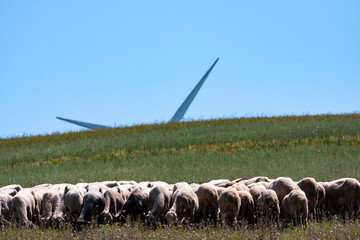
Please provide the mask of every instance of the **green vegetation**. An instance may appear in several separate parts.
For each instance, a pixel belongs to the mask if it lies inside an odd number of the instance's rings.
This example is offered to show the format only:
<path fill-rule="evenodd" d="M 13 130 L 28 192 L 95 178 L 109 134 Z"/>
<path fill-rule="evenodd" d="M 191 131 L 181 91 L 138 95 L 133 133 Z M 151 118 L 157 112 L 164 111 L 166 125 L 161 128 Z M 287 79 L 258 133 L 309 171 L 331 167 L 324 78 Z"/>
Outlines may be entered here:
<path fill-rule="evenodd" d="M 146 125 L 131 127 L 48 135 L 6 139 L 0 139 L 0 185 L 18 183 L 25 187 L 47 182 L 54 183 L 67 182 L 71 183 L 107 180 L 160 180 L 172 183 L 177 181 L 202 182 L 218 178 L 226 178 L 231 179 L 261 175 L 270 177 L 287 176 L 297 180 L 307 176 L 313 176 L 319 181 L 326 181 L 346 176 L 360 178 L 359 164 L 360 156 L 360 114 L 348 114 L 346 115 L 294 116 L 286 117 L 226 119 L 207 121 Z"/>
<path fill-rule="evenodd" d="M 110 180 L 121 180 L 150 181 L 159 180 L 173 183 L 178 181 L 201 182 L 222 178 L 232 179 L 262 175 L 271 178 L 287 176 L 297 180 L 311 175 L 318 181 L 327 181 L 343 177 L 352 177 L 360 179 L 360 114 L 345 114 L 340 115 L 297 116 L 262 118 L 225 119 L 165 124 L 159 124 L 69 133 L 6 139 L 0 139 L 0 186 L 17 183 L 27 187 L 42 183 L 71 183 Z M 282 231 L 271 229 L 258 229 L 250 230 L 246 228 L 234 229 L 223 228 L 217 229 L 209 228 L 199 229 L 167 228 L 151 231 L 127 226 L 95 227 L 80 233 L 67 230 L 62 231 L 38 228 L 33 230 L 7 228 L 1 232 L 1 239 L 16 238 L 72 238 L 76 239 L 109 238 L 187 238 L 191 239 L 208 238 L 231 238 L 235 239 L 244 238 L 278 239 L 287 238 L 308 238 L 321 239 L 325 237 L 339 239 L 348 238 L 353 239 L 359 237 L 360 229 L 358 222 L 344 224 L 336 222 L 311 223 L 306 230 L 299 228 Z"/>

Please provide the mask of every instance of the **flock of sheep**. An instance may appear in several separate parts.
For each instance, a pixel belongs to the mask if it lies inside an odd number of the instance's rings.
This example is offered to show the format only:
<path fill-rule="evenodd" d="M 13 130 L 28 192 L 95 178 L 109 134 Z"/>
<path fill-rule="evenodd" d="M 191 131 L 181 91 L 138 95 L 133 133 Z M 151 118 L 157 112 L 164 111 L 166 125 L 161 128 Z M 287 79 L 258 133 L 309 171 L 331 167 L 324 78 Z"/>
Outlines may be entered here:
<path fill-rule="evenodd" d="M 129 215 L 134 222 L 139 215 L 144 223 L 156 228 L 159 221 L 163 224 L 197 224 L 203 221 L 207 224 L 225 223 L 231 225 L 238 223 L 256 224 L 260 222 L 267 224 L 289 223 L 306 225 L 308 219 L 321 220 L 324 214 L 329 218 L 334 215 L 344 216 L 347 212 L 352 217 L 356 217 L 360 204 L 360 184 L 355 178 L 344 178 L 328 182 L 316 182 L 314 178 L 307 177 L 295 183 L 291 178 L 283 177 L 272 179 L 265 177 L 254 177 L 252 178 L 241 178 L 234 180 L 220 179 L 201 184 L 181 182 L 170 184 L 161 181 L 137 183 L 133 181 L 110 181 L 89 183 L 67 184 L 43 184 L 28 188 L 23 188 L 19 185 L 9 185 L 0 188 L 0 200 L 1 206 L 0 215 L 1 225 L 9 225 L 14 224 L 30 226 L 43 223 L 47 226 L 58 227 L 69 222 L 75 226 L 80 227 L 95 221 L 99 224 L 127 221 Z"/>

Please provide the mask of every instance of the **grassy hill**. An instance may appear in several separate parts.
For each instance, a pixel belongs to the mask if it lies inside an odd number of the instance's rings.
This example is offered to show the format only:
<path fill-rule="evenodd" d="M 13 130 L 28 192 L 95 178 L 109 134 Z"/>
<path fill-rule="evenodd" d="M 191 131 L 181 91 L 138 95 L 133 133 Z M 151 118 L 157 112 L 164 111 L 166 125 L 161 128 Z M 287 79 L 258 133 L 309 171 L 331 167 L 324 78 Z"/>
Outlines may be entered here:
<path fill-rule="evenodd" d="M 326 181 L 343 177 L 352 177 L 360 179 L 360 114 L 346 114 L 344 115 L 292 116 L 285 117 L 225 119 L 164 124 L 159 124 L 109 129 L 7 139 L 0 139 L 0 186 L 17 183 L 27 187 L 42 183 L 71 183 L 110 180 L 126 180 L 145 181 L 160 180 L 172 183 L 179 181 L 196 182 L 204 182 L 212 179 L 225 178 L 231 179 L 263 175 L 272 178 L 287 176 L 297 180 L 310 175 L 319 181 Z M 298 228 L 289 228 L 280 231 L 275 228 L 257 227 L 251 230 L 247 226 L 232 228 L 223 227 L 213 228 L 185 229 L 180 226 L 161 228 L 156 231 L 150 231 L 143 228 L 140 223 L 134 227 L 113 225 L 95 226 L 80 232 L 74 232 L 71 227 L 61 230 L 38 227 L 34 229 L 11 227 L 3 228 L 0 234 L 0 239 L 116 239 L 121 238 L 142 239 L 146 238 L 167 239 L 343 239 L 357 239 L 360 234 L 360 226 L 358 221 L 345 223 L 334 220 L 320 223 L 311 222 L 306 229 Z"/>
<path fill-rule="evenodd" d="M 125 180 L 146 181 L 161 180 L 170 183 L 180 181 L 203 182 L 219 178 L 231 179 L 263 175 L 272 178 L 287 176 L 297 180 L 310 175 L 320 182 L 348 176 L 360 179 L 360 114 L 339 115 L 297 116 L 227 119 L 160 124 L 67 133 L 6 139 L 0 139 L 0 186 L 17 183 L 27 187 L 42 183 L 71 183 L 110 180 Z"/>

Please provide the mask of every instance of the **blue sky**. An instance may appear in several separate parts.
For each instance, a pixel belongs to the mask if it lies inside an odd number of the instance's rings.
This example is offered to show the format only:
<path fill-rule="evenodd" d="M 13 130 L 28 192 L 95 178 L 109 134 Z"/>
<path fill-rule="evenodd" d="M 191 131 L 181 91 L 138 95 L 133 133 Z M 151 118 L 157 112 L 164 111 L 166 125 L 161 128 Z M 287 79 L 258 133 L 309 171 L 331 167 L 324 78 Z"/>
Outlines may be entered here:
<path fill-rule="evenodd" d="M 185 120 L 237 117 L 339 113 L 359 112 L 360 68 L 360 1 L 210 1 L 92 1 L 88 0 L 70 1 L 18 1 L 2 0 L 0 4 L 0 138 L 82 130 L 82 127 L 57 120 L 57 116 L 111 126 L 125 126 L 137 124 L 166 122 L 171 118 L 179 106 L 217 57 L 220 59 L 185 115 Z"/>

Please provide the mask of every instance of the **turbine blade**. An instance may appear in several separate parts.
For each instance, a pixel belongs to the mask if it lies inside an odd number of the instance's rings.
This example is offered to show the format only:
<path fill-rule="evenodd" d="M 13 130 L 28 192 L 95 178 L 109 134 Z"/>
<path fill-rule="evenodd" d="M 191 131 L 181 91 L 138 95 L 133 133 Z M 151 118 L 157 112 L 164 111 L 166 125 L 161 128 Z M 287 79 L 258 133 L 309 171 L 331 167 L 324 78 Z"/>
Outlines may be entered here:
<path fill-rule="evenodd" d="M 74 120 L 58 117 L 56 117 L 57 119 L 69 122 L 86 128 L 93 129 L 95 129 L 110 128 L 107 126 L 95 124 L 84 122 Z"/>
<path fill-rule="evenodd" d="M 174 115 L 170 120 L 169 122 L 174 122 L 179 121 L 182 119 L 193 100 L 202 86 L 208 76 L 219 59 L 218 57 L 209 69 L 201 79 L 198 83 L 185 100 L 182 104 L 178 109 Z"/>

